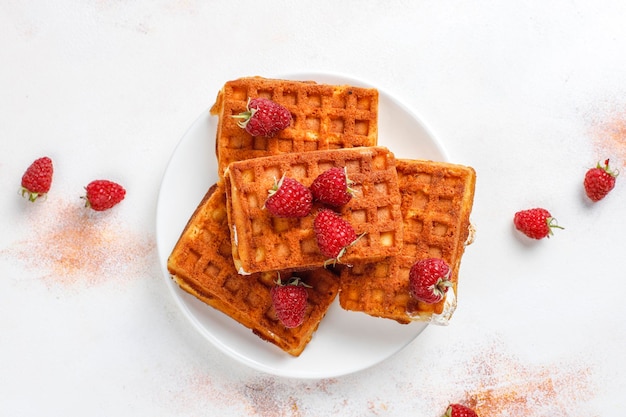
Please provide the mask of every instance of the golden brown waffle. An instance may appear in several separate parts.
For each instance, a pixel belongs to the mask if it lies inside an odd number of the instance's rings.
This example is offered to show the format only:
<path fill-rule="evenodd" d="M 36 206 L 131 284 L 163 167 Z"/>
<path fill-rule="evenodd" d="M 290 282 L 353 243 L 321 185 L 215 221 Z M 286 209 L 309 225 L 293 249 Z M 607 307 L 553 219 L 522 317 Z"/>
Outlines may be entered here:
<path fill-rule="evenodd" d="M 297 153 L 307 151 L 364 146 L 373 146 L 377 145 L 378 125 L 378 90 L 371 88 L 362 88 L 351 86 L 318 84 L 311 81 L 306 82 L 270 79 L 259 77 L 247 77 L 227 82 L 218 94 L 215 104 L 211 107 L 211 114 L 219 116 L 216 138 L 216 150 L 218 162 L 218 172 L 220 177 L 230 162 L 283 153 Z M 292 125 L 272 138 L 254 137 L 237 125 L 237 119 L 230 117 L 246 110 L 248 99 L 258 97 L 268 98 L 286 107 L 292 114 Z"/>
<path fill-rule="evenodd" d="M 189 221 L 168 260 L 168 269 L 173 278 L 181 288 L 251 329 L 258 336 L 276 345 L 293 356 L 299 356 L 312 337 L 318 326 L 338 292 L 338 277 L 328 270 L 320 269 L 302 272 L 297 275 L 310 286 L 306 318 L 302 325 L 293 329 L 286 328 L 276 318 L 271 299 L 270 290 L 277 277 L 277 272 L 262 273 L 245 276 L 238 274 L 233 265 L 226 209 L 226 201 L 223 186 L 213 186 L 208 192 Z M 287 273 L 282 273 L 280 279 L 287 280 L 291 275 Z"/>
<path fill-rule="evenodd" d="M 414 321 L 430 321 L 437 324 L 446 324 L 456 308 L 456 299 L 459 267 L 466 245 L 470 244 L 473 236 L 469 218 L 473 203 L 475 184 L 475 171 L 470 167 L 439 162 L 398 159 L 397 164 L 398 179 L 402 200 L 402 214 L 404 218 L 404 243 L 400 255 L 375 263 L 357 263 L 351 268 L 346 268 L 341 271 L 340 304 L 344 309 L 364 312 L 371 315 L 395 320 L 404 324 Z M 443 259 L 451 266 L 453 286 L 448 291 L 445 299 L 435 305 L 418 302 L 410 296 L 408 282 L 409 269 L 416 261 L 428 257 L 438 257 Z"/>
<path fill-rule="evenodd" d="M 361 147 L 355 148 L 285 154 L 236 162 L 230 165 L 225 174 L 228 203 L 228 211 L 233 247 L 233 257 L 238 271 L 243 274 L 254 272 L 284 269 L 302 269 L 322 266 L 327 259 L 320 253 L 313 229 L 313 220 L 318 207 L 314 207 L 311 215 L 298 219 L 274 218 L 263 206 L 275 181 L 284 175 L 294 178 L 309 187 L 317 176 L 331 167 L 346 167 L 348 177 L 355 183 L 350 187 L 357 191 L 349 203 L 340 209 L 341 216 L 351 223 L 357 234 L 365 234 L 341 256 L 341 263 L 350 264 L 358 261 L 377 259 L 398 254 L 402 244 L 402 219 L 394 155 L 385 147 Z"/>

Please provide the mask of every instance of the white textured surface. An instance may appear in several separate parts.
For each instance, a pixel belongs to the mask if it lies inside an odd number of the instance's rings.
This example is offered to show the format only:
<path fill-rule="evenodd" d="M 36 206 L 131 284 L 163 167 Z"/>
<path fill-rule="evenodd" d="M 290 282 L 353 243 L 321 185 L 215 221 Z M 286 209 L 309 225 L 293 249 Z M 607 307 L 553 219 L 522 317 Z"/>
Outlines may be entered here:
<path fill-rule="evenodd" d="M 617 0 L 600 2 L 384 1 L 158 1 L 0 2 L 0 215 L 3 225 L 0 235 L 0 410 L 10 416 L 132 415 L 137 416 L 239 415 L 244 416 L 440 416 L 448 401 L 482 400 L 481 416 L 536 416 L 611 417 L 624 416 L 626 322 L 623 239 L 626 234 L 624 178 L 608 198 L 592 207 L 580 194 L 583 172 L 599 159 L 609 157 L 626 173 L 626 4 Z M 430 327 L 401 353 L 366 371 L 332 380 L 296 381 L 263 375 L 228 358 L 198 335 L 178 310 L 161 276 L 153 240 L 157 191 L 168 160 L 185 129 L 210 105 L 224 81 L 244 75 L 268 75 L 312 71 L 345 73 L 380 85 L 420 113 L 447 149 L 452 161 L 476 167 L 478 180 L 473 220 L 479 232 L 463 260 L 458 309 L 449 327 Z M 126 185 L 128 198 L 111 213 L 86 219 L 77 213 L 84 185 L 96 177 L 106 177 Z M 512 231 L 513 212 L 538 204 L 551 210 L 565 228 L 549 240 L 528 244 Z M 52 192 L 43 204 L 29 205 L 18 196 L 19 179 L 28 164 L 45 153 L 54 159 L 56 171 Z M 78 255 L 73 264 L 58 257 Z"/>

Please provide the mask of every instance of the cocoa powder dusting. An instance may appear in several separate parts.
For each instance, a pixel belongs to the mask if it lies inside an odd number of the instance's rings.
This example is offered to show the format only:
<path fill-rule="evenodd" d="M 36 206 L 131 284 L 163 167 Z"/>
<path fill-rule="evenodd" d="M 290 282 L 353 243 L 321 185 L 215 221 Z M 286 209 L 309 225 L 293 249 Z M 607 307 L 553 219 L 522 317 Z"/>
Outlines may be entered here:
<path fill-rule="evenodd" d="M 71 203 L 50 199 L 43 202 L 42 206 L 30 211 L 33 207 L 26 207 L 24 220 L 27 237 L 1 252 L 11 255 L 26 267 L 40 272 L 48 285 L 95 285 L 111 279 L 126 279 L 146 269 L 155 251 L 155 245 L 152 239 L 139 236 L 119 221 L 113 212 L 98 213 L 86 208 L 79 201 Z"/>

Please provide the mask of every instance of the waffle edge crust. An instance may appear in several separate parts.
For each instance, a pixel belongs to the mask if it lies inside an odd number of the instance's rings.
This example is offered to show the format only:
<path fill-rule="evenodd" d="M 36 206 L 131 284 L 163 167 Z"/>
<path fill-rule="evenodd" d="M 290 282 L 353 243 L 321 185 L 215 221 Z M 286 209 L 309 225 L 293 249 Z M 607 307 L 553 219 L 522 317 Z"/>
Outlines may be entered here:
<path fill-rule="evenodd" d="M 258 76 L 241 78 L 227 82 L 219 92 L 210 113 L 218 117 L 216 137 L 216 152 L 218 163 L 218 171 L 220 178 L 228 165 L 235 161 L 285 153 L 298 153 L 310 151 L 368 146 L 376 146 L 378 136 L 378 108 L 379 94 L 377 89 L 342 85 L 319 84 L 313 81 L 299 81 L 263 78 Z M 286 107 L 292 113 L 292 124 L 272 138 L 254 137 L 238 126 L 237 120 L 232 117 L 246 110 L 248 100 L 260 97 L 268 98 Z"/>
<path fill-rule="evenodd" d="M 354 245 L 350 246 L 339 261 L 343 264 L 375 260 L 398 254 L 403 243 L 403 227 L 400 206 L 401 202 L 394 156 L 386 147 L 361 147 L 354 148 L 278 155 L 235 162 L 229 165 L 225 175 L 228 214 L 230 223 L 233 258 L 237 270 L 243 274 L 274 270 L 306 269 L 324 266 L 328 259 L 320 253 L 313 228 L 314 217 L 320 206 L 314 206 L 310 215 L 302 218 L 290 219 L 273 217 L 263 206 L 269 191 L 277 179 L 284 175 L 294 178 L 308 187 L 317 176 L 331 167 L 345 167 L 349 178 L 354 182 L 355 195 L 350 202 L 339 209 L 339 214 L 353 226 L 357 235 L 364 234 Z"/>
<path fill-rule="evenodd" d="M 429 161 L 398 159 L 397 164 L 398 179 L 402 200 L 402 213 L 404 225 L 404 241 L 400 254 L 378 262 L 365 262 L 355 263 L 352 268 L 343 268 L 341 273 L 339 302 L 343 309 L 363 312 L 376 317 L 391 319 L 403 324 L 413 321 L 424 321 L 442 325 L 447 325 L 457 306 L 457 291 L 460 262 L 466 246 L 473 242 L 473 229 L 469 218 L 473 204 L 476 176 L 473 168 L 455 164 Z M 428 304 L 416 301 L 409 293 L 409 269 L 416 261 L 429 257 L 443 258 L 452 268 L 451 278 L 452 284 L 443 300 L 435 304 Z"/>
<path fill-rule="evenodd" d="M 307 289 L 309 295 L 304 323 L 297 328 L 291 329 L 284 327 L 276 317 L 271 298 L 270 291 L 277 278 L 277 272 L 266 272 L 243 276 L 236 272 L 232 259 L 230 237 L 227 220 L 225 192 L 222 185 L 213 185 L 206 194 L 188 222 L 168 259 L 167 268 L 174 281 L 185 291 L 237 321 L 261 338 L 273 344 L 293 356 L 299 356 L 310 341 L 338 292 L 339 279 L 331 270 L 317 269 L 300 272 L 296 275 L 309 285 Z M 281 273 L 281 279 L 286 280 L 293 274 L 286 271 Z"/>

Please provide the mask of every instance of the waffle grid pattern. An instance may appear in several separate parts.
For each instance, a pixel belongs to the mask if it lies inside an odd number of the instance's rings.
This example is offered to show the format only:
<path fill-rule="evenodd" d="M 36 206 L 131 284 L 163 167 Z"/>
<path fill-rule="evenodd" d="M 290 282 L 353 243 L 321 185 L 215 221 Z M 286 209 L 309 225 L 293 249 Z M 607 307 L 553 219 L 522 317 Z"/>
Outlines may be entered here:
<path fill-rule="evenodd" d="M 298 152 L 376 145 L 378 132 L 378 91 L 374 89 L 349 86 L 336 86 L 307 82 L 267 79 L 259 77 L 247 77 L 225 83 L 212 113 L 220 115 L 216 140 L 219 173 L 221 174 L 231 162 L 241 160 L 283 153 Z M 286 107 L 292 114 L 292 125 L 273 138 L 253 137 L 237 125 L 237 121 L 230 116 L 238 114 L 246 110 L 248 98 L 268 98 Z"/>
<path fill-rule="evenodd" d="M 174 279 L 183 289 L 238 321 L 262 338 L 269 341 L 296 356 L 302 351 L 338 292 L 338 278 L 330 272 L 323 270 L 302 271 L 298 276 L 310 285 L 307 312 L 308 317 L 303 325 L 296 329 L 288 329 L 281 324 L 276 317 L 271 301 L 270 290 L 277 278 L 277 272 L 261 273 L 245 276 L 238 274 L 232 260 L 230 237 L 227 220 L 225 191 L 222 186 L 212 188 L 195 212 L 168 260 L 168 268 Z M 286 280 L 290 277 L 290 273 L 281 273 L 281 279 Z"/>
<path fill-rule="evenodd" d="M 262 207 L 275 180 L 284 174 L 296 179 L 306 186 L 310 185 L 317 176 L 333 166 L 346 167 L 348 176 L 355 184 L 356 195 L 339 213 L 351 223 L 357 234 L 366 234 L 342 256 L 342 262 L 349 264 L 366 259 L 377 259 L 398 254 L 402 245 L 403 233 L 400 196 L 393 154 L 385 147 L 368 147 L 282 155 L 236 162 L 229 167 L 227 178 L 228 207 L 231 224 L 235 225 L 236 231 L 233 235 L 233 251 L 236 263 L 240 263 L 244 271 L 253 272 L 282 269 L 315 267 L 323 265 L 326 260 L 319 251 L 313 229 L 313 220 L 319 206 L 315 206 L 311 215 L 301 219 L 284 219 L 274 218 Z"/>
<path fill-rule="evenodd" d="M 460 262 L 469 230 L 469 215 L 473 198 L 475 175 L 473 169 L 457 165 L 419 161 L 398 160 L 397 166 L 399 185 L 402 197 L 402 213 L 404 220 L 404 241 L 400 256 L 388 258 L 378 263 L 363 263 L 342 270 L 340 300 L 342 307 L 349 310 L 362 311 L 375 316 L 390 318 L 405 324 L 413 320 L 432 321 L 439 324 L 446 324 L 456 305 L 456 292 Z M 408 277 L 409 269 L 415 261 L 428 257 L 441 257 L 451 266 L 453 287 L 449 290 L 447 298 L 436 304 L 428 304 L 415 301 L 408 293 Z"/>

